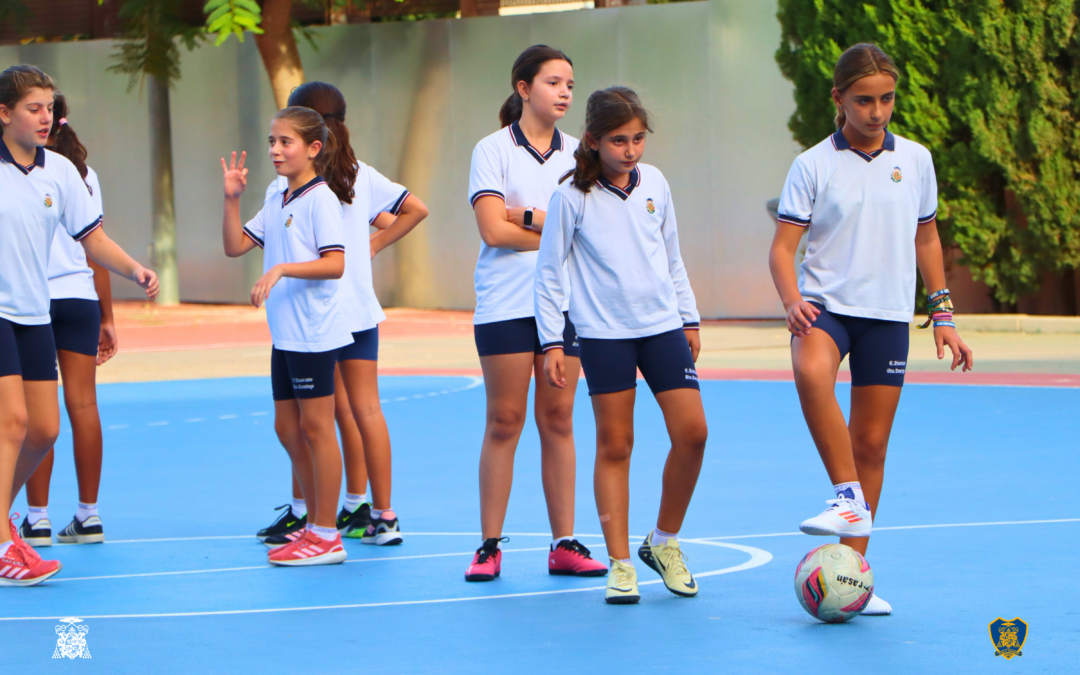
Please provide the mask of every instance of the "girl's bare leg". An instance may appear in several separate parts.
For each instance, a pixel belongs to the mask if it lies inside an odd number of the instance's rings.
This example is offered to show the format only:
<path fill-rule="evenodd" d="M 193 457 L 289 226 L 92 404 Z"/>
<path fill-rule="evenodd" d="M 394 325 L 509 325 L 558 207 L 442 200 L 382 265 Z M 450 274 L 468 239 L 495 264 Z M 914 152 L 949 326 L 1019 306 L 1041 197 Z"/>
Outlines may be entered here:
<path fill-rule="evenodd" d="M 656 395 L 656 399 L 664 415 L 665 422 L 672 445 L 665 466 L 663 477 L 663 489 L 657 525 L 663 531 L 675 533 L 680 531 L 701 470 L 708 433 L 706 419 L 699 389 L 680 388 L 662 392 Z"/>
<path fill-rule="evenodd" d="M 629 504 L 629 470 L 634 441 L 634 429 L 633 420 L 636 389 L 630 389 L 625 391 L 591 396 L 596 423 L 597 447 L 594 474 L 594 489 L 597 509 L 608 552 L 611 557 L 620 560 L 630 559 L 628 518 Z"/>
<path fill-rule="evenodd" d="M 850 437 L 859 480 L 865 497 L 870 507 L 872 517 L 876 519 L 882 487 L 886 454 L 892 426 L 902 391 L 901 387 L 877 385 L 852 387 L 851 394 Z M 839 541 L 865 555 L 869 542 L 868 538 L 843 538 Z"/>
<path fill-rule="evenodd" d="M 567 387 L 560 389 L 549 384 L 544 373 L 544 355 L 536 355 L 534 359 L 535 385 L 535 395 L 534 412 L 541 443 L 542 469 L 543 484 L 553 539 L 572 536 L 574 531 L 576 475 L 576 457 L 573 430 L 573 413 L 575 396 L 580 372 L 580 360 L 575 357 L 565 357 Z"/>
<path fill-rule="evenodd" d="M 487 398 L 486 428 L 482 446 L 479 471 L 482 535 L 484 539 L 501 537 L 513 478 L 514 456 L 527 414 L 528 392 L 534 361 L 534 353 L 525 353 L 485 356 L 480 358 L 484 379 Z"/>

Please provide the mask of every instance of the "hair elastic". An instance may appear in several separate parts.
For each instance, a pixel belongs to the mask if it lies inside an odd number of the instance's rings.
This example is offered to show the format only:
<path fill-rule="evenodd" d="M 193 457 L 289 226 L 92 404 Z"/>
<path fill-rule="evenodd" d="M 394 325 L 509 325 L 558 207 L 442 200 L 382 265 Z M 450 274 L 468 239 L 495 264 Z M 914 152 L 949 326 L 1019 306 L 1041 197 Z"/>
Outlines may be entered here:
<path fill-rule="evenodd" d="M 68 120 L 65 118 L 61 118 L 58 123 L 59 126 L 63 126 L 68 124 Z"/>

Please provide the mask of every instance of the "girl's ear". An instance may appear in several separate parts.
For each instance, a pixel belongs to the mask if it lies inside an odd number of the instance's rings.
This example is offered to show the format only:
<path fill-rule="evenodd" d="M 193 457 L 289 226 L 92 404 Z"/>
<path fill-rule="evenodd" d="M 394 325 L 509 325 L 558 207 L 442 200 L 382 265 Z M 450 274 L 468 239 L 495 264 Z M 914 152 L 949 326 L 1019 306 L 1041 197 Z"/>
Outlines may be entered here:
<path fill-rule="evenodd" d="M 323 143 L 317 140 L 312 142 L 309 146 L 308 151 L 308 159 L 312 160 L 316 158 L 323 147 Z"/>
<path fill-rule="evenodd" d="M 831 91 L 831 95 L 833 99 L 836 106 L 838 107 L 842 107 L 842 93 L 834 87 Z"/>
<path fill-rule="evenodd" d="M 11 112 L 6 105 L 0 104 L 0 122 L 7 124 L 11 124 Z"/>
<path fill-rule="evenodd" d="M 530 88 L 528 83 L 523 80 L 519 80 L 516 84 L 516 91 L 523 101 L 527 101 L 529 97 L 529 92 Z"/>
<path fill-rule="evenodd" d="M 600 145 L 598 140 L 593 137 L 591 133 L 587 132 L 584 135 L 585 141 L 589 148 L 594 151 L 598 151 Z"/>

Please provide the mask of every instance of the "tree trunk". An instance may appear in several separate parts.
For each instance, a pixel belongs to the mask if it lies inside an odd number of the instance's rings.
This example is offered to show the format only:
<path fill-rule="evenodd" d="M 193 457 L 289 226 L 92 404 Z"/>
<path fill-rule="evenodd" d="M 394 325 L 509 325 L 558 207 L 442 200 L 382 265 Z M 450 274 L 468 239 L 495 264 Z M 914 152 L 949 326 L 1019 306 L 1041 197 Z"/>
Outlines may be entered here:
<path fill-rule="evenodd" d="M 179 303 L 179 291 L 177 262 L 173 167 L 171 148 L 171 128 L 169 83 L 148 75 L 149 111 L 151 140 L 152 222 L 152 267 L 159 277 L 160 291 L 157 302 L 164 305 L 175 305 Z"/>
<path fill-rule="evenodd" d="M 304 82 L 304 74 L 291 24 L 291 10 L 292 0 L 267 0 L 263 3 L 261 27 L 265 33 L 255 36 L 256 44 L 269 77 L 275 100 L 278 109 L 286 107 L 288 98 L 292 90 Z"/>

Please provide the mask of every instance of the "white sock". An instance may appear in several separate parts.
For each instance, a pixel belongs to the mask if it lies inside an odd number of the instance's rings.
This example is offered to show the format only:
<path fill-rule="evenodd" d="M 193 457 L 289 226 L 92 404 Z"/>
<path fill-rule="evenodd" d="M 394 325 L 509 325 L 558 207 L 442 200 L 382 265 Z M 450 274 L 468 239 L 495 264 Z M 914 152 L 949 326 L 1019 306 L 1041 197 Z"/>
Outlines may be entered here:
<path fill-rule="evenodd" d="M 48 506 L 40 507 L 28 506 L 28 514 L 27 516 L 29 524 L 32 527 L 42 520 L 48 520 Z"/>
<path fill-rule="evenodd" d="M 631 558 L 627 558 L 625 559 L 618 559 L 618 562 L 630 565 L 632 566 L 632 560 Z"/>
<path fill-rule="evenodd" d="M 0 545 L 0 557 L 7 553 L 13 542 L 9 541 Z"/>
<path fill-rule="evenodd" d="M 325 541 L 333 541 L 338 535 L 336 528 L 326 528 L 313 525 L 308 528 L 321 539 Z"/>
<path fill-rule="evenodd" d="M 361 504 L 367 501 L 366 493 L 357 495 L 357 494 L 346 493 L 346 498 L 344 504 L 344 508 L 350 512 L 355 512 Z"/>
<path fill-rule="evenodd" d="M 292 500 L 291 507 L 292 513 L 297 517 L 304 517 L 307 513 L 306 500 L 293 498 Z"/>
<path fill-rule="evenodd" d="M 566 537 L 561 537 L 553 540 L 551 544 L 551 549 L 553 552 L 560 542 L 565 541 L 572 541 L 573 538 L 569 536 L 564 536 Z"/>
<path fill-rule="evenodd" d="M 869 510 L 868 504 L 866 501 L 859 481 L 838 484 L 834 485 L 834 491 L 837 497 L 851 499 L 865 506 Z"/>
<path fill-rule="evenodd" d="M 99 516 L 98 510 L 98 506 L 96 503 L 90 504 L 79 502 L 76 513 L 76 517 L 80 523 L 84 523 L 91 517 Z"/>
<path fill-rule="evenodd" d="M 392 507 L 382 510 L 371 509 L 371 517 L 372 521 L 385 517 L 386 520 L 393 520 L 395 517 Z"/>
<path fill-rule="evenodd" d="M 651 544 L 655 546 L 662 546 L 667 544 L 670 539 L 677 539 L 678 533 L 668 533 L 656 527 L 653 531 L 651 539 Z"/>

